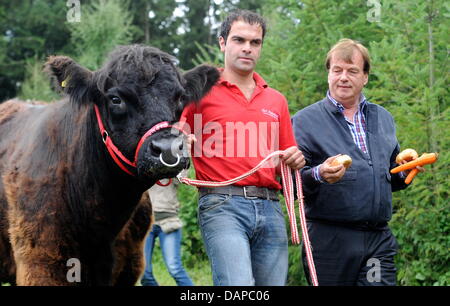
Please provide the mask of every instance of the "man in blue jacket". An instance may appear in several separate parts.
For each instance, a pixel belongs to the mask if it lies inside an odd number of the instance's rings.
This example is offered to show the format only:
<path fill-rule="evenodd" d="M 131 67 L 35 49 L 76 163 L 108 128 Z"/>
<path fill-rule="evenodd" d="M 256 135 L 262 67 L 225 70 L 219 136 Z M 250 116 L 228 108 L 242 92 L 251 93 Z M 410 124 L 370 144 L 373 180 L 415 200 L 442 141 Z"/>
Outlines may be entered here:
<path fill-rule="evenodd" d="M 370 67 L 370 59 L 367 49 L 359 42 L 348 39 L 341 39 L 328 53 L 326 62 L 329 88 L 326 98 L 303 109 L 293 117 L 293 125 L 297 142 L 307 162 L 302 170 L 303 186 L 310 239 L 312 245 L 319 285 L 396 285 L 396 269 L 394 263 L 394 256 L 397 250 L 397 243 L 388 226 L 392 213 L 392 192 L 406 188 L 404 181 L 404 173 L 391 175 L 389 170 L 396 166 L 395 159 L 399 151 L 399 145 L 396 137 L 394 120 L 388 111 L 378 105 L 368 102 L 362 92 L 363 87 L 367 84 Z M 333 166 L 332 163 L 339 154 L 348 154 L 354 161 L 348 170 L 343 165 Z M 308 274 L 307 265 L 303 265 Z"/>

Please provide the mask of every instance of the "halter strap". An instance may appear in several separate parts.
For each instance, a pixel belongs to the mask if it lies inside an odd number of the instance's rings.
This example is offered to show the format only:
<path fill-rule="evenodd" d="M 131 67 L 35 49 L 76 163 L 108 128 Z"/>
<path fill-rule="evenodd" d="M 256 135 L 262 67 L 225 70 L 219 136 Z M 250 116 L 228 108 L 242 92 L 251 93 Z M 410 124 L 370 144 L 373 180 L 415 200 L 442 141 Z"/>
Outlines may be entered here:
<path fill-rule="evenodd" d="M 182 132 L 186 134 L 181 128 L 171 124 L 167 121 L 160 122 L 155 125 L 151 128 L 143 135 L 138 143 L 134 156 L 134 161 L 132 162 L 124 156 L 118 148 L 114 144 L 103 124 L 98 106 L 94 104 L 94 108 L 100 132 L 102 139 L 105 144 L 108 151 L 110 155 L 114 161 L 123 171 L 132 176 L 136 176 L 124 165 L 126 164 L 136 169 L 137 165 L 137 159 L 139 151 L 146 139 L 158 131 L 165 128 L 175 128 Z"/>

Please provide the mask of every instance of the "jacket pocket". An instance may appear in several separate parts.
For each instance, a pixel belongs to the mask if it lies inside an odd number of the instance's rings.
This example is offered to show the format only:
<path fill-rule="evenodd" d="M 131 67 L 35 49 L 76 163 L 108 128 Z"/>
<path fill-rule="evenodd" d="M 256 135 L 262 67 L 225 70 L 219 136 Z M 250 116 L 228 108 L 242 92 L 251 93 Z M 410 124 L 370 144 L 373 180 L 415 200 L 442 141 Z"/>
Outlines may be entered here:
<path fill-rule="evenodd" d="M 383 170 L 380 179 L 380 199 L 379 208 L 378 221 L 389 221 L 392 216 L 392 190 L 391 179 L 392 181 L 391 175 L 388 170 Z"/>
<path fill-rule="evenodd" d="M 358 209 L 355 208 L 355 191 L 356 193 L 355 187 L 357 174 L 357 170 L 347 170 L 339 182 L 332 184 L 325 183 L 321 184 L 317 199 L 318 209 L 315 214 L 317 218 L 321 218 L 326 220 L 343 221 L 353 221 L 355 213 Z"/>
<path fill-rule="evenodd" d="M 388 170 L 386 173 L 386 178 L 389 183 L 391 183 L 391 178 L 392 180 L 390 172 Z"/>
<path fill-rule="evenodd" d="M 341 179 L 338 183 L 344 181 L 352 181 L 356 180 L 357 171 L 355 170 L 346 170 L 346 171 Z"/>

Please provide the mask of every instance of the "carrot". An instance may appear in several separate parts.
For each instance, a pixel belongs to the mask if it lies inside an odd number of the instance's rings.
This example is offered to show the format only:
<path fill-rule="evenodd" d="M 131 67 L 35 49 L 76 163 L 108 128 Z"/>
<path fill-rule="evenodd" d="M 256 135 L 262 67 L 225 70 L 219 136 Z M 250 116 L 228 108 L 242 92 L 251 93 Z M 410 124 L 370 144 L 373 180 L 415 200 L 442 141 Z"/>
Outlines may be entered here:
<path fill-rule="evenodd" d="M 422 166 L 424 165 L 431 164 L 437 161 L 438 157 L 438 153 L 424 153 L 423 155 L 416 159 L 406 163 L 394 168 L 390 171 L 393 174 L 403 171 L 412 169 L 418 166 Z"/>
<path fill-rule="evenodd" d="M 419 172 L 420 171 L 416 168 L 414 169 L 412 169 L 405 179 L 405 183 L 408 184 L 410 184 L 413 179 Z"/>

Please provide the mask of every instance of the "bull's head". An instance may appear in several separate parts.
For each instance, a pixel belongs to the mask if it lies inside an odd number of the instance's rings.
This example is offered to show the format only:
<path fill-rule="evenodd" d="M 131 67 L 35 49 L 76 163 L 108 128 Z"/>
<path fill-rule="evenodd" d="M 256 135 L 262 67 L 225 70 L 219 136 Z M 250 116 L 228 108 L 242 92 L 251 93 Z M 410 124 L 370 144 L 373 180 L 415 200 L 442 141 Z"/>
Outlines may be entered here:
<path fill-rule="evenodd" d="M 67 57 L 61 56 L 50 57 L 46 64 L 46 70 L 55 78 L 57 86 L 68 95 L 76 103 L 91 103 L 97 106 L 106 131 L 114 144 L 126 158 L 134 163 L 136 168 L 133 174 L 144 180 L 154 180 L 174 176 L 180 171 L 188 166 L 189 160 L 183 146 L 182 134 L 177 130 L 166 128 L 158 130 L 146 139 L 142 139 L 143 135 L 160 122 L 176 123 L 183 109 L 188 103 L 199 101 L 211 88 L 219 78 L 219 73 L 216 68 L 203 65 L 181 74 L 175 66 L 173 57 L 153 47 L 138 45 L 131 46 L 121 46 L 111 53 L 107 61 L 101 69 L 92 72 Z M 139 141 L 142 144 L 136 152 Z"/>

